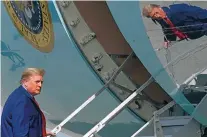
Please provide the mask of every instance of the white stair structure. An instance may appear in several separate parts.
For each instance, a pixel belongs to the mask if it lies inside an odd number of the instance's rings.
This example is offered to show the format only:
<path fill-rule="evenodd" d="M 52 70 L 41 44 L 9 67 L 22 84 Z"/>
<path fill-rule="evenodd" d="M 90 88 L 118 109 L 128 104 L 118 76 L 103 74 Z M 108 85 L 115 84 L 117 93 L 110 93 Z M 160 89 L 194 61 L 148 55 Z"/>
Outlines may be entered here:
<path fill-rule="evenodd" d="M 174 102 L 172 102 L 167 105 L 154 113 L 154 117 L 149 121 L 141 128 L 130 137 L 201 137 L 201 131 L 200 124 L 196 121 L 190 116 L 181 116 L 163 117 L 159 115 L 174 105 Z"/>

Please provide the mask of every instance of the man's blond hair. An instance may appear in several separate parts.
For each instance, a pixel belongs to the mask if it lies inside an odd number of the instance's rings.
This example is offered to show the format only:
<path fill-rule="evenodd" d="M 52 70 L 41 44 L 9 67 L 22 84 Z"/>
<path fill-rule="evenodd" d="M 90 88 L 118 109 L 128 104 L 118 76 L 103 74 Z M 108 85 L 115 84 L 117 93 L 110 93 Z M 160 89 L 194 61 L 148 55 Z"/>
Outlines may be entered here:
<path fill-rule="evenodd" d="M 21 77 L 20 84 L 22 84 L 22 83 L 26 78 L 27 80 L 30 76 L 34 75 L 37 75 L 44 76 L 45 72 L 45 70 L 40 68 L 26 68 L 23 72 Z"/>
<path fill-rule="evenodd" d="M 143 7 L 142 14 L 144 17 L 148 17 L 149 19 L 150 15 L 150 14 L 154 8 L 160 8 L 160 6 L 155 4 L 149 4 L 147 5 L 146 5 Z"/>

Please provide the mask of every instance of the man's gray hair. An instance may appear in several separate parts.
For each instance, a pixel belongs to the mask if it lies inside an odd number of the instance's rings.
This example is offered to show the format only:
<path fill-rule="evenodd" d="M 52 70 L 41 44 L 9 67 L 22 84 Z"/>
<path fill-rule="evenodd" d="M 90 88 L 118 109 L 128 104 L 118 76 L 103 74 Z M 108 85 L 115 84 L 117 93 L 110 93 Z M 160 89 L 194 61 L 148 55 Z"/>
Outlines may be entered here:
<path fill-rule="evenodd" d="M 37 75 L 44 76 L 45 72 L 45 70 L 40 68 L 26 68 L 23 72 L 21 77 L 20 84 L 22 84 L 22 83 L 26 78 L 27 80 L 30 76 L 34 75 Z"/>
<path fill-rule="evenodd" d="M 143 7 L 142 14 L 145 18 L 146 17 L 150 18 L 150 14 L 154 8 L 160 8 L 160 5 L 153 4 L 150 4 L 146 5 Z"/>

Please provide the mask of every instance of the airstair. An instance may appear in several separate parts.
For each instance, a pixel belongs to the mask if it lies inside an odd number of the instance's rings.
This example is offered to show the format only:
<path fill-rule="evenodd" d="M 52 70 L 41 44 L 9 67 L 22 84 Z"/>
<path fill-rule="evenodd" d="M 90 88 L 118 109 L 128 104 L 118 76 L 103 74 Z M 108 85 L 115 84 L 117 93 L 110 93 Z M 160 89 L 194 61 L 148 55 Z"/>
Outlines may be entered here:
<path fill-rule="evenodd" d="M 169 109 L 174 106 L 176 103 L 173 101 L 168 104 L 162 108 L 157 111 L 155 111 L 153 116 L 151 120 L 150 120 L 141 128 L 130 137 L 153 137 L 151 136 L 160 137 L 181 137 L 185 136 L 192 137 L 200 137 L 203 133 L 204 127 L 191 117 L 191 116 L 183 114 L 183 116 L 162 116 L 163 113 L 167 110 L 174 111 Z M 145 83 L 118 106 L 103 119 L 100 122 L 84 135 L 84 137 L 91 137 L 96 136 L 96 135 L 101 129 L 105 127 L 106 124 L 120 113 L 128 104 L 131 101 L 145 88 L 155 79 L 151 78 Z M 93 95 L 87 100 L 77 109 L 63 121 L 54 129 L 51 131 L 56 134 L 61 131 L 61 129 L 64 125 L 66 123 L 70 120 L 77 114 L 86 106 L 98 96 L 111 82 L 120 71 L 122 67 L 120 67 L 116 73 L 112 76 L 108 83 L 104 85 L 102 89 L 100 89 L 97 93 Z M 196 108 L 194 108 L 198 111 L 205 111 L 201 113 L 206 113 L 205 105 L 207 102 L 207 98 L 206 94 L 205 97 L 201 100 L 200 104 L 199 102 L 193 102 L 199 104 L 194 104 Z M 199 88 L 198 92 L 205 92 L 204 87 L 203 87 L 201 91 Z M 194 91 L 194 88 L 190 89 Z M 122 66 L 124 65 L 123 63 Z M 153 131 L 151 130 L 154 129 Z M 191 129 L 190 131 L 188 130 Z"/>
<path fill-rule="evenodd" d="M 168 113 L 173 111 L 174 110 L 170 110 L 176 103 L 173 101 L 168 104 L 162 108 L 157 111 L 155 111 L 153 116 L 151 120 L 150 120 L 131 136 L 132 137 L 181 137 L 185 136 L 192 137 L 201 137 L 204 131 L 204 127 L 195 120 L 190 116 L 185 114 L 182 115 L 184 116 L 162 116 L 163 113 L 168 110 Z M 103 119 L 100 122 L 84 135 L 84 137 L 91 137 L 96 136 L 99 131 L 103 128 L 104 128 L 106 124 L 120 113 L 128 104 L 131 101 L 146 87 L 155 79 L 151 78 L 145 83 L 118 106 Z M 115 74 L 114 74 L 107 84 L 104 85 L 102 89 L 100 89 L 97 93 L 93 95 L 87 100 L 77 109 L 63 121 L 54 129 L 51 131 L 56 134 L 61 131 L 61 129 L 64 125 L 66 123 L 82 110 L 85 106 L 95 99 L 110 83 L 115 77 L 118 74 L 122 67 L 121 66 Z M 199 104 L 194 104 L 196 108 L 194 108 L 198 111 L 205 111 L 201 113 L 206 113 L 205 105 L 207 102 L 207 97 L 205 94 L 205 97 L 200 101 L 202 102 L 196 102 Z M 198 93 L 199 92 L 205 92 L 205 91 L 203 86 L 202 90 L 199 89 Z M 190 89 L 194 91 L 194 88 Z M 188 130 L 191 129 L 190 131 Z"/>

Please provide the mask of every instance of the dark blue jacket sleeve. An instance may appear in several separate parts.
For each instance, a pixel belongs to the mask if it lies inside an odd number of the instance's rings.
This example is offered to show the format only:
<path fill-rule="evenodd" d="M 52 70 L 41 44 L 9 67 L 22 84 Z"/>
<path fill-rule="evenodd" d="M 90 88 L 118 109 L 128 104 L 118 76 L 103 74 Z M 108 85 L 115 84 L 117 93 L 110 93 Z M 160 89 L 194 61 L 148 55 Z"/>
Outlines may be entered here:
<path fill-rule="evenodd" d="M 207 25 L 204 23 L 207 23 L 207 10 L 199 7 L 185 4 L 174 4 L 176 5 L 171 5 L 170 8 L 171 9 L 168 13 L 172 22 L 173 22 L 175 26 L 180 27 L 179 29 L 186 34 L 191 39 L 196 39 L 201 37 L 204 35 L 206 35 Z M 167 8 L 164 9 L 167 10 Z"/>
<path fill-rule="evenodd" d="M 28 102 L 26 98 L 24 99 L 19 99 L 14 107 L 14 110 L 12 112 L 12 119 L 13 133 L 14 137 L 29 137 L 29 127 L 30 117 L 28 111 L 29 113 L 29 107 L 30 107 Z"/>

